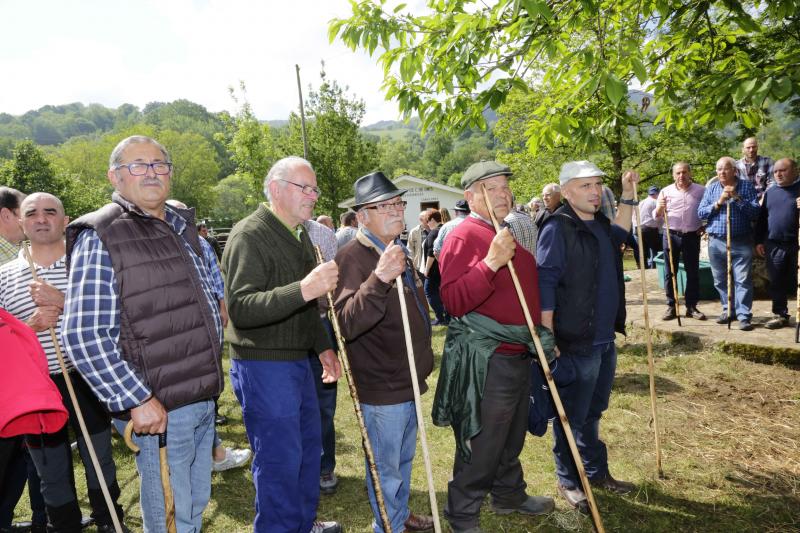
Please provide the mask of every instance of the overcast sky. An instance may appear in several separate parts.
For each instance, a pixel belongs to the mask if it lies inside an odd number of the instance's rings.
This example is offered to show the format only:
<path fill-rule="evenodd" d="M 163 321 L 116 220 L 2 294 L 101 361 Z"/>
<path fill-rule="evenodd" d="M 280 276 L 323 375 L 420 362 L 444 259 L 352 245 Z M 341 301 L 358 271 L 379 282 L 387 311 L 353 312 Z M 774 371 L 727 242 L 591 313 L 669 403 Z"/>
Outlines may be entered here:
<path fill-rule="evenodd" d="M 365 125 L 384 119 L 398 119 L 397 105 L 384 100 L 380 88 L 384 75 L 374 59 L 361 52 L 353 52 L 338 43 L 327 44 L 328 21 L 334 17 L 345 18 L 351 13 L 348 0 L 247 1 L 243 0 L 174 0 L 154 1 L 84 0 L 76 1 L 0 0 L 0 111 L 17 115 L 48 104 L 99 103 L 112 108 L 128 102 L 141 108 L 149 102 L 184 98 L 203 105 L 211 111 L 235 110 L 227 89 L 244 80 L 253 110 L 260 119 L 285 119 L 298 104 L 294 64 L 300 64 L 304 94 L 310 84 L 319 85 L 320 60 L 324 60 L 328 77 L 337 81 L 366 102 Z"/>

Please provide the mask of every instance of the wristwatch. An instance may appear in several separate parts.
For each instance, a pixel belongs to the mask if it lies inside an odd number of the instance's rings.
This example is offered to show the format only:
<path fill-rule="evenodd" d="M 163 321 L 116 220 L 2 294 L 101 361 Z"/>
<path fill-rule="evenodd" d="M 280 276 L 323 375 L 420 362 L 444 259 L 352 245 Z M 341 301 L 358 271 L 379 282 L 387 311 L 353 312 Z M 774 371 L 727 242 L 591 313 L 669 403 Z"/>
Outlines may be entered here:
<path fill-rule="evenodd" d="M 638 205 L 638 204 L 635 199 L 629 199 L 619 198 L 619 203 L 627 205 L 634 206 Z"/>

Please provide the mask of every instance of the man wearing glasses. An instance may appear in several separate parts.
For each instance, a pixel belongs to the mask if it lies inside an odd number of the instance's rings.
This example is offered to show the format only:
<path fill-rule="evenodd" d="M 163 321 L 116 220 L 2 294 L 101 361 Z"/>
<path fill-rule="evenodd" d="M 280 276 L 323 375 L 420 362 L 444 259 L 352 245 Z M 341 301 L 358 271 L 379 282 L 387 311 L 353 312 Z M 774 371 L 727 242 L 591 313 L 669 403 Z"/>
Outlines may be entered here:
<path fill-rule="evenodd" d="M 201 531 L 203 512 L 210 497 L 214 409 L 213 397 L 222 391 L 223 379 L 221 357 L 222 326 L 212 280 L 206 267 L 192 211 L 167 206 L 173 169 L 168 152 L 156 140 L 142 136 L 132 136 L 118 143 L 110 157 L 108 177 L 115 188 L 111 203 L 74 221 L 67 229 L 67 260 L 70 272 L 64 307 L 62 341 L 71 360 L 113 418 L 120 433 L 129 419 L 133 423 L 134 441 L 141 449 L 135 458 L 141 481 L 140 502 L 145 532 L 164 531 L 166 518 L 159 463 L 159 435 L 165 433 L 171 482 L 175 506 L 175 519 L 178 531 Z"/>
<path fill-rule="evenodd" d="M 404 210 L 407 203 L 400 198 L 406 191 L 400 190 L 379 171 L 358 179 L 354 185 L 356 204 L 353 208 L 357 213 L 360 228 L 356 236 L 337 253 L 336 262 L 340 265 L 340 280 L 335 293 L 335 308 L 346 344 L 367 430 L 372 447 L 392 531 L 426 531 L 433 528 L 433 517 L 416 515 L 408 507 L 412 465 L 416 449 L 417 420 L 398 291 L 402 290 L 405 299 L 421 393 L 427 390 L 425 380 L 432 370 L 433 358 L 427 303 L 421 282 L 404 247 L 398 238 L 404 227 Z M 368 493 L 374 517 L 373 530 L 379 533 L 384 531 L 371 477 L 367 470 Z M 396 286 L 397 276 L 402 276 L 402 288 Z"/>
<path fill-rule="evenodd" d="M 337 533 L 342 530 L 336 522 L 316 522 L 316 512 L 320 494 L 320 472 L 322 447 L 320 414 L 314 377 L 308 354 L 311 349 L 320 356 L 323 383 L 334 383 L 340 375 L 340 368 L 330 340 L 321 320 L 316 300 L 336 287 L 339 269 L 333 260 L 317 266 L 311 241 L 303 223 L 311 218 L 319 195 L 315 173 L 307 160 L 297 157 L 288 157 L 276 162 L 267 174 L 263 188 L 269 204 L 260 204 L 255 212 L 235 225 L 229 236 L 223 255 L 222 268 L 225 276 L 229 318 L 228 336 L 231 352 L 231 383 L 242 409 L 245 426 L 254 454 L 252 469 L 256 493 L 256 513 L 254 527 L 255 532 Z"/>

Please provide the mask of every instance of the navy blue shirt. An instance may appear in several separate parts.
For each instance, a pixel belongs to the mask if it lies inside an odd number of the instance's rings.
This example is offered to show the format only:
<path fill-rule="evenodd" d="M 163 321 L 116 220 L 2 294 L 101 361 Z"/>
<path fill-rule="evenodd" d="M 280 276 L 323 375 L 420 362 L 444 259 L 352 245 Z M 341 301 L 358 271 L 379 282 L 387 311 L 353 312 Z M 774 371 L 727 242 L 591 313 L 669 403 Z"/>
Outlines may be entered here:
<path fill-rule="evenodd" d="M 611 238 L 604 232 L 601 224 L 593 220 L 584 222 L 597 239 L 599 252 L 598 267 L 596 272 L 597 290 L 595 296 L 595 334 L 593 344 L 596 345 L 611 342 L 615 339 L 614 323 L 620 302 L 618 296 L 619 287 L 614 254 L 621 244 L 626 241 L 628 233 L 621 227 L 611 223 Z M 556 306 L 556 290 L 568 259 L 563 237 L 558 234 L 558 224 L 547 224 L 539 236 L 536 253 L 539 278 L 541 311 L 554 311 Z"/>
<path fill-rule="evenodd" d="M 796 200 L 800 194 L 800 179 L 789 186 L 783 187 L 775 185 L 768 188 L 764 195 L 763 203 L 756 228 L 755 244 L 762 244 L 768 239 L 773 241 L 797 243 L 798 237 L 798 210 L 796 204 Z"/>

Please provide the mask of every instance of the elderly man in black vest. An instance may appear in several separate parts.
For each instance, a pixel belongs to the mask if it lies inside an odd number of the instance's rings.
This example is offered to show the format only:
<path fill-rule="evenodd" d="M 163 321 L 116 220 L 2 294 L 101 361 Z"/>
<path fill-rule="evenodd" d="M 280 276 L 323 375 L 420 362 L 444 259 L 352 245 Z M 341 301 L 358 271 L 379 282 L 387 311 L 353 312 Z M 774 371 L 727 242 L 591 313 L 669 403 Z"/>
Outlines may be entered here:
<path fill-rule="evenodd" d="M 134 442 L 142 449 L 135 459 L 141 480 L 140 501 L 145 532 L 165 531 L 165 506 L 159 472 L 159 435 L 165 433 L 178 532 L 201 531 L 203 511 L 210 497 L 211 454 L 214 431 L 214 396 L 220 394 L 223 384 L 221 357 L 221 322 L 213 284 L 204 261 L 193 211 L 166 206 L 172 177 L 172 163 L 166 149 L 150 137 L 134 136 L 121 140 L 110 156 L 108 177 L 115 189 L 111 203 L 74 221 L 67 229 L 67 255 L 70 268 L 61 339 L 73 363 L 111 414 L 120 432 L 129 419 L 133 422 Z"/>

